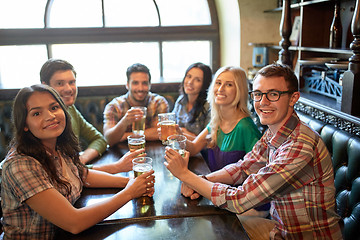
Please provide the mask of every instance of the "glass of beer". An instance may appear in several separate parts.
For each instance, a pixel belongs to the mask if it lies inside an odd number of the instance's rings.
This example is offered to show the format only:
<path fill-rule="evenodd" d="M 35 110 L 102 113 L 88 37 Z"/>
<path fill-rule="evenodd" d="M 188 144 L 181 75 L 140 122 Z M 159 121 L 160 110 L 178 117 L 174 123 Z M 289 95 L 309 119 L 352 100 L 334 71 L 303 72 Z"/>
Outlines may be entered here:
<path fill-rule="evenodd" d="M 144 173 L 149 171 L 152 170 L 152 158 L 148 157 L 137 157 L 139 158 L 135 158 L 132 160 L 133 164 L 134 177 L 136 178 L 137 177 Z"/>
<path fill-rule="evenodd" d="M 167 138 L 168 142 L 168 144 L 171 148 L 175 150 L 183 157 L 185 157 L 186 142 L 187 138 L 183 135 L 172 135 Z"/>
<path fill-rule="evenodd" d="M 175 113 L 160 113 L 162 114 L 158 114 L 158 118 L 161 128 L 161 139 L 160 139 L 164 145 L 166 145 L 168 144 L 167 140 L 168 136 L 176 134 L 175 119 Z"/>
<path fill-rule="evenodd" d="M 130 152 L 133 152 L 139 149 L 145 149 L 145 145 L 146 141 L 145 140 L 145 136 L 143 135 L 138 135 L 132 134 L 134 135 L 130 135 L 127 137 L 128 141 L 128 145 Z"/>
<path fill-rule="evenodd" d="M 145 107 L 141 107 L 135 106 L 137 107 L 133 107 L 130 109 L 140 109 L 143 113 L 143 115 L 141 119 L 132 123 L 132 132 L 135 134 L 139 135 L 143 135 L 145 130 L 145 123 L 147 111 L 147 108 Z"/>

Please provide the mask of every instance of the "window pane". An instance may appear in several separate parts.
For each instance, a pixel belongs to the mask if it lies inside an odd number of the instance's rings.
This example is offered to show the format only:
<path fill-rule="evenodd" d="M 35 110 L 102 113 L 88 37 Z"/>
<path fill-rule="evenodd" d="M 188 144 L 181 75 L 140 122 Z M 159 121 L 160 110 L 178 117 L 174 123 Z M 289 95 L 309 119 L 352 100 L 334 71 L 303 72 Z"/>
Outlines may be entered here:
<path fill-rule="evenodd" d="M 210 55 L 210 41 L 185 41 L 183 42 L 164 42 L 163 45 L 164 77 L 166 82 L 171 82 L 182 81 L 185 71 L 190 64 L 197 62 L 201 62 L 207 65 L 211 66 Z"/>
<path fill-rule="evenodd" d="M 179 1 L 171 0 L 156 0 L 157 6 L 158 4 L 161 20 L 161 26 L 169 26 L 192 25 L 211 25 L 211 19 L 208 5 L 207 0 L 183 0 Z"/>
<path fill-rule="evenodd" d="M 102 27 L 102 10 L 101 1 L 97 0 L 54 0 L 54 1 L 51 7 L 49 23 L 49 27 L 55 28 L 88 27 Z"/>
<path fill-rule="evenodd" d="M 53 45 L 53 57 L 63 59 L 68 61 L 75 67 L 77 74 L 77 86 L 113 85 L 126 84 L 126 70 L 128 66 L 138 62 L 147 66 L 150 70 L 152 78 L 152 82 L 157 82 L 160 76 L 159 65 L 159 50 L 158 43 L 150 42 L 142 43 L 110 43 L 88 44 L 71 44 Z"/>
<path fill-rule="evenodd" d="M 46 4 L 46 0 L 38 0 L 34 1 L 24 0 L 2 0 L 0 3 L 0 28 L 44 28 L 44 13 Z"/>
<path fill-rule="evenodd" d="M 31 45 L 29 46 L 0 46 L 0 88 L 21 88 L 26 86 L 30 86 L 34 84 L 40 84 L 40 79 L 39 74 L 42 64 L 47 60 L 46 45 Z"/>
<path fill-rule="evenodd" d="M 159 26 L 158 15 L 153 1 L 145 0 L 134 0 L 123 2 L 125 1 L 113 0 L 104 0 L 105 18 L 105 23 L 107 27 L 124 27 L 147 26 Z"/>

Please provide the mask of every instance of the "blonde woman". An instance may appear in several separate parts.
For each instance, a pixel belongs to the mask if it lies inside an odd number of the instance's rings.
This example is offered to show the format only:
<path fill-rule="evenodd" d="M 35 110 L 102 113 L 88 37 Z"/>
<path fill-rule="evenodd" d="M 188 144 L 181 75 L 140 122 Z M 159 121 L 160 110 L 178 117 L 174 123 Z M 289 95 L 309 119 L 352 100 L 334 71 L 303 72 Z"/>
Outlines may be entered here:
<path fill-rule="evenodd" d="M 211 118 L 207 127 L 192 141 L 187 141 L 187 149 L 192 156 L 198 153 L 204 148 L 208 147 L 208 155 L 207 159 L 210 170 L 214 171 L 218 170 L 231 163 L 235 163 L 251 150 L 253 146 L 260 138 L 261 134 L 252 120 L 247 107 L 248 101 L 248 85 L 246 75 L 243 69 L 239 67 L 226 66 L 219 69 L 215 74 L 209 89 L 207 99 L 210 104 L 211 114 Z"/>

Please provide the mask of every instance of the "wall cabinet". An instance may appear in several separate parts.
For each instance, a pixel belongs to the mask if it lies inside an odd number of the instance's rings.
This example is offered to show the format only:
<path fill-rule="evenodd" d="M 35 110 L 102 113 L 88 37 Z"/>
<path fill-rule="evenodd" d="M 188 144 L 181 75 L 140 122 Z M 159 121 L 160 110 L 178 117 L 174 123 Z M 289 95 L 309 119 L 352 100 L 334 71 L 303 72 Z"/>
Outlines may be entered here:
<path fill-rule="evenodd" d="M 336 119 L 335 124 L 342 124 L 343 119 L 351 122 L 344 124 L 351 128 L 355 127 L 360 129 L 360 39 L 356 38 L 360 36 L 359 7 L 359 0 L 341 0 L 337 1 L 331 0 L 299 0 L 295 2 L 288 0 L 284 0 L 281 8 L 269 10 L 264 12 L 278 12 L 282 14 L 280 26 L 280 33 L 282 40 L 278 46 L 273 46 L 272 50 L 279 50 L 279 55 L 278 60 L 293 67 L 300 80 L 301 92 L 301 97 L 298 108 L 318 118 L 326 118 L 330 116 L 335 116 L 335 118 L 341 118 L 340 123 Z M 330 28 L 334 15 L 334 11 L 336 2 L 340 4 L 340 14 L 342 26 L 342 43 L 340 48 L 329 48 L 330 32 Z M 298 30 L 298 40 L 290 42 L 290 35 L 292 31 L 293 23 L 296 18 L 300 19 Z M 339 96 L 336 95 L 338 90 L 341 91 Z M 278 59 L 270 59 L 271 62 Z M 326 91 L 330 91 L 329 95 Z"/>

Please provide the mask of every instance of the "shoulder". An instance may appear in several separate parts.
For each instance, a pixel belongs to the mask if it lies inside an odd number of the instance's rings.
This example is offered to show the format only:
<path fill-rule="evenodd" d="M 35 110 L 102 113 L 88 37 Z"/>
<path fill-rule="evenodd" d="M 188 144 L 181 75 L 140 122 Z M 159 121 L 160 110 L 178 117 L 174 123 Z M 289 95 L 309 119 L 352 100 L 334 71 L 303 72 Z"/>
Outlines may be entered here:
<path fill-rule="evenodd" d="M 42 171 L 42 167 L 40 163 L 34 158 L 29 156 L 20 154 L 16 152 L 12 154 L 7 156 L 2 166 L 2 171 L 11 174 L 17 174 L 34 172 Z"/>
<path fill-rule="evenodd" d="M 313 145 L 317 145 L 317 142 L 322 141 L 321 138 L 318 133 L 309 127 L 308 125 L 301 121 L 299 121 L 299 123 L 293 132 L 293 136 L 299 141 L 309 144 Z"/>
<path fill-rule="evenodd" d="M 77 109 L 75 105 L 72 105 L 68 107 L 67 110 L 70 115 L 73 119 L 76 118 L 82 117 L 82 115 L 78 109 Z"/>
<path fill-rule="evenodd" d="M 160 102 L 164 101 L 167 102 L 166 98 L 160 95 L 155 93 L 149 92 L 149 96 L 151 100 L 151 101 Z"/>
<path fill-rule="evenodd" d="M 233 132 L 236 134 L 240 134 L 243 136 L 247 137 L 256 136 L 257 140 L 261 138 L 261 134 L 257 127 L 254 123 L 251 117 L 246 117 L 242 119 L 241 119 L 235 127 Z"/>
<path fill-rule="evenodd" d="M 183 104 L 185 100 L 184 95 L 180 95 L 177 99 L 175 103 L 176 104 Z"/>
<path fill-rule="evenodd" d="M 163 109 L 160 111 L 163 111 L 167 112 L 168 110 L 168 106 L 169 106 L 168 102 L 165 97 L 162 96 L 158 94 L 156 94 L 149 92 L 149 106 L 150 108 Z"/>
<path fill-rule="evenodd" d="M 236 127 L 238 128 L 242 128 L 251 130 L 253 129 L 257 129 L 257 128 L 251 117 L 247 116 L 249 117 L 242 118 L 238 123 Z"/>
<path fill-rule="evenodd" d="M 124 104 L 126 103 L 127 95 L 127 94 L 123 95 L 122 95 L 115 98 L 110 101 L 106 106 L 106 108 L 119 108 Z"/>
<path fill-rule="evenodd" d="M 126 101 L 128 95 L 126 94 L 119 96 L 112 99 L 109 103 L 109 104 L 112 103 L 112 104 L 117 103 L 121 103 Z"/>

